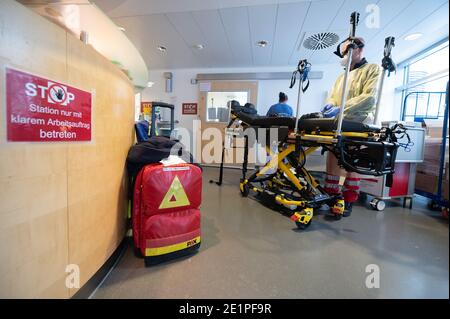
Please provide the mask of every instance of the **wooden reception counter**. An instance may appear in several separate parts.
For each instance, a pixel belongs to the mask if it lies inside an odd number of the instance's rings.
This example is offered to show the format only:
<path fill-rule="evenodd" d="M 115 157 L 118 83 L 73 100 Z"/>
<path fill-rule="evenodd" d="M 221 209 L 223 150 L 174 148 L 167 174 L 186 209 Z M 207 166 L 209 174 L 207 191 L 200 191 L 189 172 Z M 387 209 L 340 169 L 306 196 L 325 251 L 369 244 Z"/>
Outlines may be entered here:
<path fill-rule="evenodd" d="M 74 275 L 72 267 L 78 267 L 81 287 L 90 279 L 113 253 L 124 238 L 126 215 L 126 179 L 124 166 L 127 152 L 133 141 L 134 107 L 134 86 L 123 72 L 88 45 L 84 44 L 68 32 L 14 1 L 0 1 L 0 8 L 0 178 L 0 298 L 38 298 L 42 297 L 69 298 L 77 292 L 76 279 L 67 280 L 67 275 Z M 7 139 L 7 104 L 6 79 L 7 68 L 16 69 L 92 93 L 92 135 L 90 141 L 36 142 L 12 142 Z"/>

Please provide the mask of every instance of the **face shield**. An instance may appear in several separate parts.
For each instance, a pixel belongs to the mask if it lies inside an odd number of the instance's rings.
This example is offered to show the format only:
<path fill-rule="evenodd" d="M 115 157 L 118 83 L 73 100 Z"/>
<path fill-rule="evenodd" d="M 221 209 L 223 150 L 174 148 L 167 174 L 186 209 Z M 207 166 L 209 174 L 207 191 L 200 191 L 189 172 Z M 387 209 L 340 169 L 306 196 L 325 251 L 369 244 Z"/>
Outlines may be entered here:
<path fill-rule="evenodd" d="M 349 38 L 346 39 L 338 44 L 336 51 L 333 53 L 342 59 L 343 58 L 347 55 L 348 52 L 350 47 L 350 43 L 351 43 Z M 355 47 L 358 48 L 363 48 L 365 44 L 359 39 L 357 37 L 354 41 Z"/>

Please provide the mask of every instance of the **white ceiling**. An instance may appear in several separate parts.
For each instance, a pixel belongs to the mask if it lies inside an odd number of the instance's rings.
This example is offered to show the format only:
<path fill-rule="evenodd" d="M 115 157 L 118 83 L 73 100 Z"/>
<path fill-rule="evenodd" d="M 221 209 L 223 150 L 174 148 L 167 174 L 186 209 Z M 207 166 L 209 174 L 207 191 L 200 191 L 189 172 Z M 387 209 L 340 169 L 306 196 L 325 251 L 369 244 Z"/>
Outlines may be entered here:
<path fill-rule="evenodd" d="M 329 31 L 337 33 L 342 39 L 348 35 L 350 13 L 354 11 L 360 12 L 361 20 L 356 34 L 364 37 L 367 43 L 366 54 L 370 60 L 379 61 L 382 56 L 384 40 L 387 36 L 395 36 L 397 40 L 394 56 L 398 63 L 449 35 L 449 0 L 316 0 L 311 1 L 291 0 L 112 0 L 91 0 L 98 6 L 118 25 L 126 29 L 125 33 L 140 51 L 150 69 L 213 67 L 282 66 L 296 64 L 300 58 L 308 58 L 313 64 L 330 63 L 335 62 L 337 57 L 332 54 L 335 47 L 319 51 L 309 51 L 301 45 L 303 40 L 313 33 Z M 366 8 L 368 4 L 377 4 L 380 9 L 380 29 L 369 28 L 365 22 L 367 15 Z M 404 41 L 403 36 L 414 32 L 421 32 L 425 36 L 415 41 Z M 254 44 L 260 40 L 267 40 L 270 44 L 263 49 Z M 159 45 L 167 46 L 167 52 L 161 53 L 155 48 Z M 200 51 L 192 47 L 196 44 L 202 44 L 206 47 Z"/>
<path fill-rule="evenodd" d="M 135 46 L 125 34 L 118 29 L 113 21 L 100 9 L 96 6 L 91 4 L 88 0 L 16 0 L 30 9 L 54 23 L 65 29 L 75 37 L 79 39 L 82 32 L 86 32 L 88 44 L 109 60 L 114 62 L 125 72 L 136 87 L 141 88 L 147 87 L 148 83 L 148 69 L 142 56 Z"/>

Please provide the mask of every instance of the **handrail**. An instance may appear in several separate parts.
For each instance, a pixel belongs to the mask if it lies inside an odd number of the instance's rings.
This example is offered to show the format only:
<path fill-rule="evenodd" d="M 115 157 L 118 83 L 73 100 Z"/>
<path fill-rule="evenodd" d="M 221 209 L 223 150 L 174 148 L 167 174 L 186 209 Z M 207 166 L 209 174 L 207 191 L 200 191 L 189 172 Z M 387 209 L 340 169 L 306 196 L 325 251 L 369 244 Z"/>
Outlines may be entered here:
<path fill-rule="evenodd" d="M 445 96 L 446 92 L 444 91 L 416 91 L 412 92 L 409 92 L 405 97 L 403 101 L 402 120 L 405 120 L 406 118 L 411 116 L 414 117 L 414 121 L 416 121 L 417 116 L 418 100 L 419 95 L 428 95 L 425 114 L 420 115 L 424 115 L 419 118 L 426 119 L 438 119 L 442 117 L 443 119 L 443 115 L 439 116 L 441 109 L 442 105 L 441 104 L 443 96 Z M 439 105 L 438 110 L 436 114 L 436 116 L 429 116 L 428 113 L 430 102 L 430 98 L 432 94 L 438 94 L 440 95 L 439 100 Z M 407 114 L 407 104 L 408 98 L 413 95 L 416 95 L 416 103 L 413 114 Z"/>
<path fill-rule="evenodd" d="M 446 91 L 444 92 L 430 92 L 422 91 L 411 92 L 406 95 L 404 100 L 403 109 L 402 115 L 404 120 L 406 116 L 414 116 L 415 121 L 417 117 L 417 96 L 420 94 L 428 94 L 427 109 L 425 116 L 429 115 L 428 114 L 428 110 L 430 99 L 431 94 L 440 94 L 439 105 L 436 117 L 432 117 L 435 119 L 439 119 L 442 118 L 443 122 L 442 137 L 442 143 L 440 148 L 439 165 L 438 183 L 437 188 L 437 193 L 430 193 L 422 191 L 419 189 L 414 191 L 419 194 L 427 197 L 431 199 L 436 203 L 444 207 L 448 207 L 448 200 L 443 198 L 443 185 L 445 158 L 445 153 L 447 141 L 447 133 L 449 114 L 449 82 L 447 82 Z M 410 115 L 406 115 L 406 102 L 409 96 L 416 94 L 416 105 L 415 109 L 414 114 Z M 443 104 L 444 110 L 443 115 L 439 116 L 441 108 L 442 96 L 446 97 L 445 98 L 445 103 Z"/>

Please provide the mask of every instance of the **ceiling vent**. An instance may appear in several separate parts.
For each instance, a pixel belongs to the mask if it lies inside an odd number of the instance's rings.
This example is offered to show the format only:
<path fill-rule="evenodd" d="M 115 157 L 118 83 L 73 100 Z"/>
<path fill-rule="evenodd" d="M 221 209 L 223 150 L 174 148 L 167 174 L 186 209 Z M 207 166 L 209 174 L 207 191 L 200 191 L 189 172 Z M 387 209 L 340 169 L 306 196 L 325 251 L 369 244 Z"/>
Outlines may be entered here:
<path fill-rule="evenodd" d="M 309 36 L 304 40 L 303 45 L 306 49 L 315 51 L 324 49 L 334 45 L 335 44 L 339 41 L 339 37 L 336 33 L 328 32 L 321 32 L 323 33 L 319 33 L 313 34 Z"/>

